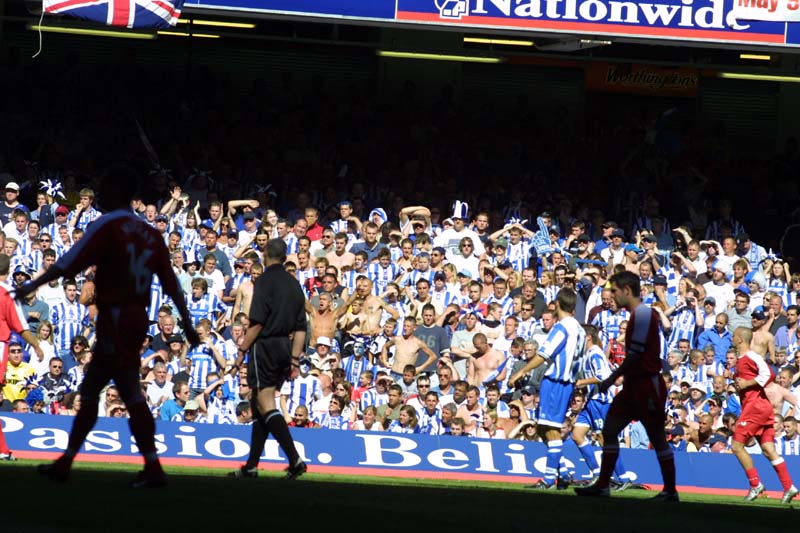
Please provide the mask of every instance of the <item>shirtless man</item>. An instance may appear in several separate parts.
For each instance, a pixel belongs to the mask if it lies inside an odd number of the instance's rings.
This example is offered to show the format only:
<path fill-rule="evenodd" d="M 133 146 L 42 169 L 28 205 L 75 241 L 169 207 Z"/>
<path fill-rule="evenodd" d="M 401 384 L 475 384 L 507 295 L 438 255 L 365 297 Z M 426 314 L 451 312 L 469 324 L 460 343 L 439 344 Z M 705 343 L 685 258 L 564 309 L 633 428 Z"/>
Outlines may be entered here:
<path fill-rule="evenodd" d="M 437 356 L 425 343 L 413 334 L 416 327 L 416 320 L 412 317 L 406 317 L 403 321 L 402 335 L 394 337 L 384 344 L 380 357 L 381 364 L 385 367 L 391 366 L 392 374 L 392 378 L 396 381 L 402 379 L 403 372 L 405 365 L 416 365 L 418 351 L 421 350 L 429 357 L 422 365 L 415 367 L 417 375 L 430 364 L 436 360 Z M 393 345 L 395 349 L 394 359 L 391 365 L 389 364 L 387 352 Z"/>
<path fill-rule="evenodd" d="M 346 304 L 340 306 L 333 310 L 332 303 L 332 296 L 326 292 L 319 293 L 319 303 L 316 309 L 307 299 L 305 302 L 305 309 L 309 316 L 310 333 L 309 340 L 309 346 L 315 346 L 317 337 L 335 338 L 337 321 L 344 315 L 355 297 L 351 297 Z"/>
<path fill-rule="evenodd" d="M 466 402 L 458 408 L 456 416 L 462 418 L 465 422 L 465 432 L 475 436 L 480 423 L 483 419 L 484 409 L 479 403 L 480 391 L 476 386 L 473 385 L 468 387 L 466 395 Z"/>
<path fill-rule="evenodd" d="M 712 435 L 713 431 L 712 427 L 713 423 L 713 417 L 707 413 L 699 416 L 697 422 L 692 429 L 688 441 L 694 444 L 698 451 Z"/>
<path fill-rule="evenodd" d="M 354 262 L 355 258 L 354 254 L 346 250 L 348 239 L 346 233 L 339 232 L 334 237 L 334 250 L 327 253 L 325 257 L 328 259 L 329 265 L 336 266 L 340 272 L 344 266 L 352 266 Z"/>
<path fill-rule="evenodd" d="M 751 314 L 752 326 L 752 339 L 750 343 L 750 349 L 766 360 L 769 353 L 769 360 L 774 361 L 775 351 L 774 336 L 769 332 L 769 328 L 772 322 L 772 318 L 762 306 L 757 306 Z M 781 414 L 783 406 L 786 400 L 794 409 L 797 404 L 796 398 L 789 390 L 781 386 L 772 379 L 771 379 L 768 384 L 763 388 L 776 414 Z"/>
<path fill-rule="evenodd" d="M 758 306 L 751 312 L 752 334 L 751 349 L 766 359 L 774 361 L 775 349 L 774 336 L 770 333 L 769 329 L 773 320 L 769 313 L 762 306 Z"/>
<path fill-rule="evenodd" d="M 254 284 L 255 280 L 263 273 L 263 265 L 260 263 L 253 263 L 250 270 L 251 279 L 243 281 L 236 290 L 236 296 L 233 308 L 233 314 L 243 312 L 249 316 L 249 313 L 252 301 Z"/>
<path fill-rule="evenodd" d="M 379 297 L 372 294 L 373 288 L 373 282 L 365 276 L 359 276 L 356 282 L 356 286 L 355 295 L 363 299 L 363 305 L 362 309 L 363 319 L 361 319 L 361 334 L 366 335 L 373 336 L 379 333 L 381 329 L 380 322 L 383 309 L 396 319 L 399 317 L 399 313 L 385 302 L 382 297 Z M 400 372 L 402 375 L 402 367 Z"/>
<path fill-rule="evenodd" d="M 504 380 L 507 370 L 505 367 L 497 374 L 498 369 L 505 361 L 505 356 L 499 351 L 489 346 L 486 335 L 482 333 L 478 333 L 473 338 L 473 343 L 475 351 L 467 362 L 467 380 L 470 385 L 481 387 L 488 381 L 500 381 Z"/>
<path fill-rule="evenodd" d="M 366 316 L 363 309 L 364 300 L 356 295 L 356 298 L 351 298 L 350 310 L 348 312 L 348 304 L 341 306 L 346 312 L 339 321 L 338 325 L 341 330 L 354 336 L 358 336 L 362 335 L 362 324 L 366 322 Z"/>

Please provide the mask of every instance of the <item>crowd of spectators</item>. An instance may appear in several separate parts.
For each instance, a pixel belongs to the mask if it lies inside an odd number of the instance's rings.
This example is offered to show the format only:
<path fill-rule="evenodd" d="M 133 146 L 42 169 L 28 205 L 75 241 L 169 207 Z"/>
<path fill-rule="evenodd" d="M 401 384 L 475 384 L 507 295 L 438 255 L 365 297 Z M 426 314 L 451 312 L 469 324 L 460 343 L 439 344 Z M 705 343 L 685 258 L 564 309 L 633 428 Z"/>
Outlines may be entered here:
<path fill-rule="evenodd" d="M 0 80 L 22 98 L 22 106 L 4 101 L 0 157 L 2 252 L 12 256 L 12 286 L 38 275 L 75 244 L 103 209 L 93 191 L 105 154 L 136 154 L 144 177 L 142 194 L 130 207 L 163 234 L 202 344 L 190 350 L 157 278 L 151 282 L 150 333 L 142 347 L 142 383 L 155 418 L 200 423 L 248 423 L 251 419 L 247 374 L 231 372 L 237 344 L 246 330 L 254 279 L 263 272 L 262 253 L 268 238 L 284 238 L 289 250 L 286 266 L 306 292 L 310 328 L 307 355 L 280 392 L 280 408 L 292 426 L 536 440 L 539 369 L 511 388 L 507 379 L 537 351 L 555 322 L 552 303 L 563 286 L 579 292 L 578 321 L 596 326 L 602 348 L 615 366 L 623 360 L 627 315 L 603 288 L 609 275 L 624 268 L 640 275 L 645 302 L 660 311 L 665 378 L 670 388 L 667 427 L 677 449 L 725 451 L 739 408 L 731 383 L 730 333 L 735 327 L 761 321 L 776 335 L 769 361 L 786 393 L 776 405 L 782 453 L 799 453 L 795 418 L 800 278 L 772 248 L 798 199 L 793 174 L 798 152 L 793 141 L 775 158 L 730 149 L 723 127 L 712 130 L 659 113 L 577 119 L 566 109 L 538 113 L 522 98 L 508 110 L 466 106 L 445 87 L 436 101 L 424 106 L 411 83 L 385 102 L 367 88 L 352 87 L 344 96 L 327 91 L 319 81 L 305 94 L 288 76 L 278 90 L 255 83 L 247 98 L 232 100 L 224 79 L 211 75 L 163 114 L 146 110 L 126 128 L 106 123 L 110 107 L 124 105 L 142 81 L 111 69 L 96 74 L 121 90 L 110 99 L 93 99 L 101 84 L 87 84 L 78 68 L 68 71 L 44 100 L 42 81 L 55 74 L 19 69 Z M 80 409 L 79 387 L 95 341 L 92 269 L 77 278 L 45 286 L 22 306 L 46 354 L 44 360 L 15 340 L 0 409 L 70 415 Z M 101 415 L 127 416 L 114 386 L 104 392 Z M 648 446 L 635 423 L 620 437 L 631 448 Z M 587 398 L 578 391 L 569 409 L 576 415 Z M 85 98 L 65 98 L 80 88 Z"/>

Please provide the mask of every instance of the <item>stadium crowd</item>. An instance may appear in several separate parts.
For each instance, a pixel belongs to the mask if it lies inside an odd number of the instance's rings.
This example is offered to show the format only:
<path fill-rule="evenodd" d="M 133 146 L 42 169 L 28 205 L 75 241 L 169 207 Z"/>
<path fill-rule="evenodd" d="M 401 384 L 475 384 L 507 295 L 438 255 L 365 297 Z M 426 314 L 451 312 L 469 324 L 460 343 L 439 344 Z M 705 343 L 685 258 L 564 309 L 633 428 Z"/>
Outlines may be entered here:
<path fill-rule="evenodd" d="M 394 108 L 355 88 L 342 100 L 318 86 L 313 106 L 297 95 L 288 77 L 280 90 L 268 91 L 257 83 L 242 104 L 224 102 L 211 83 L 181 103 L 174 126 L 151 114 L 145 122 L 155 132 L 152 145 L 144 128 L 123 139 L 102 138 L 103 105 L 85 110 L 77 101 L 30 150 L 26 114 L 9 109 L 2 135 L 8 149 L 0 159 L 2 252 L 12 257 L 11 286 L 38 276 L 75 243 L 101 214 L 93 193 L 96 160 L 89 154 L 119 141 L 128 152 L 151 158 L 155 166 L 131 209 L 162 233 L 203 345 L 190 350 L 157 279 L 151 280 L 150 335 L 141 349 L 142 383 L 155 418 L 190 422 L 244 424 L 251 420 L 247 374 L 231 372 L 237 344 L 246 331 L 254 281 L 263 271 L 263 251 L 268 238 L 284 238 L 289 250 L 286 266 L 306 292 L 310 328 L 307 354 L 279 394 L 282 413 L 291 426 L 536 440 L 538 389 L 544 367 L 509 386 L 509 378 L 535 354 L 555 322 L 553 303 L 560 289 L 568 286 L 579 294 L 576 318 L 587 326 L 587 354 L 601 353 L 614 367 L 624 360 L 627 311 L 619 310 L 605 285 L 610 274 L 624 269 L 640 275 L 645 302 L 660 312 L 664 374 L 669 390 L 667 429 L 676 450 L 726 452 L 740 406 L 732 382 L 731 333 L 739 325 L 770 331 L 775 337 L 767 358 L 776 376 L 776 429 L 782 454 L 800 454 L 797 422 L 800 277 L 778 256 L 752 240 L 734 209 L 746 193 L 725 188 L 724 177 L 743 175 L 753 182 L 768 175 L 776 186 L 757 188 L 747 204 L 772 224 L 782 220 L 799 195 L 790 178 L 797 143 L 788 142 L 785 153 L 768 161 L 729 150 L 723 130 L 701 135 L 655 115 L 611 119 L 599 116 L 580 127 L 561 110 L 544 121 L 521 98 L 511 113 L 501 115 L 488 108 L 467 114 L 447 89 L 427 112 L 409 84 Z M 12 340 L 0 410 L 70 415 L 80 410 L 79 388 L 94 340 L 93 272 L 45 286 L 21 305 L 46 354 L 42 360 L 19 339 Z M 101 416 L 127 416 L 113 385 L 102 394 Z M 648 447 L 643 429 L 632 423 L 619 438 L 630 448 Z M 572 421 L 596 392 L 590 384 L 575 394 L 570 409 Z M 25 87 L 35 78 L 16 73 L 5 80 Z M 80 82 L 68 74 L 55 92 L 68 91 Z M 156 147 L 165 147 L 159 167 Z"/>

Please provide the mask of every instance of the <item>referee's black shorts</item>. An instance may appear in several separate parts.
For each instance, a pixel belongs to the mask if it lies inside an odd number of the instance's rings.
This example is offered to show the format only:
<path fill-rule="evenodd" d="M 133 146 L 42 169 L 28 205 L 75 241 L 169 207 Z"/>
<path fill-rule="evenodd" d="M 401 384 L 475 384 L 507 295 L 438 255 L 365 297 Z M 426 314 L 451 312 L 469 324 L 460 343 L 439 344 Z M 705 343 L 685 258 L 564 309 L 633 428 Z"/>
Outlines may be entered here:
<path fill-rule="evenodd" d="M 251 388 L 258 390 L 270 387 L 280 388 L 285 381 L 289 379 L 291 372 L 291 340 L 287 337 L 258 338 L 254 344 L 250 355 L 248 367 L 248 383 Z"/>

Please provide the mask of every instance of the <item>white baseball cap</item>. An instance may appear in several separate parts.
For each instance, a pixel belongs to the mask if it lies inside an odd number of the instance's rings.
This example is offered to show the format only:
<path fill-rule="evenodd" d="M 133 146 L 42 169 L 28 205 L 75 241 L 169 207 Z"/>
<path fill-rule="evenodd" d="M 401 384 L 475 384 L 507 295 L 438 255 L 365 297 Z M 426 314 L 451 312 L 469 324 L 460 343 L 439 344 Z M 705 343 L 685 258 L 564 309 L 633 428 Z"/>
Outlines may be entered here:
<path fill-rule="evenodd" d="M 333 346 L 330 338 L 325 336 L 319 336 L 316 341 L 316 345 L 323 345 L 329 347 Z"/>

